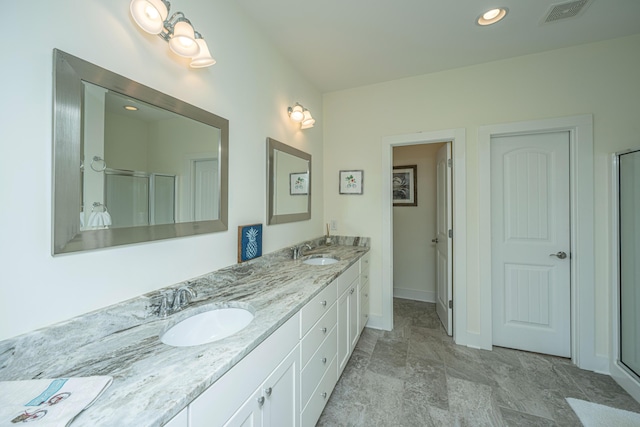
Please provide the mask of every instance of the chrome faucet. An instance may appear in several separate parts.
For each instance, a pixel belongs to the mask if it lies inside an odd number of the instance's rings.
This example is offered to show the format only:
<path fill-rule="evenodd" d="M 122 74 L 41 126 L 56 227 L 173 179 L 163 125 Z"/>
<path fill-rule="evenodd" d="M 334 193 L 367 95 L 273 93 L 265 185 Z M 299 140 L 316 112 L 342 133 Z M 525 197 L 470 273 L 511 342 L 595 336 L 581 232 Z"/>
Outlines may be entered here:
<path fill-rule="evenodd" d="M 152 306 L 156 308 L 155 313 L 159 317 L 164 318 L 173 313 L 179 311 L 190 303 L 193 298 L 197 297 L 197 292 L 189 286 L 182 286 L 180 288 L 164 292 L 158 299 L 158 303 Z"/>
<path fill-rule="evenodd" d="M 303 250 L 305 247 L 310 250 L 314 249 L 313 248 L 310 244 L 306 244 L 291 248 L 292 252 L 292 258 L 295 260 L 303 256 Z"/>
<path fill-rule="evenodd" d="M 197 297 L 197 292 L 189 286 L 183 286 L 174 292 L 174 296 L 172 306 L 172 312 L 178 311 L 189 304 L 193 298 Z"/>

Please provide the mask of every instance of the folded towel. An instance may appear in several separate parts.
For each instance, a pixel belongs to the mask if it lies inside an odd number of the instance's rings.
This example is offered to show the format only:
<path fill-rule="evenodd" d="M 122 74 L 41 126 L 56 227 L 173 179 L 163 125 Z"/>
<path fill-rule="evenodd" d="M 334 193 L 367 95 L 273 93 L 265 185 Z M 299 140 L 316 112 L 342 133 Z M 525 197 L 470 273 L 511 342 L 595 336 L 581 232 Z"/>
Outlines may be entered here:
<path fill-rule="evenodd" d="M 109 213 L 105 210 L 104 212 L 91 212 L 88 219 L 87 223 L 87 227 L 92 228 L 98 229 L 103 228 L 108 228 L 112 223 L 111 218 Z"/>
<path fill-rule="evenodd" d="M 11 426 L 24 422 L 33 422 L 32 426 L 68 426 L 78 414 L 91 405 L 104 391 L 112 383 L 113 378 L 109 376 L 96 376 L 92 377 L 47 379 L 16 381 L 0 381 L 0 427 Z"/>

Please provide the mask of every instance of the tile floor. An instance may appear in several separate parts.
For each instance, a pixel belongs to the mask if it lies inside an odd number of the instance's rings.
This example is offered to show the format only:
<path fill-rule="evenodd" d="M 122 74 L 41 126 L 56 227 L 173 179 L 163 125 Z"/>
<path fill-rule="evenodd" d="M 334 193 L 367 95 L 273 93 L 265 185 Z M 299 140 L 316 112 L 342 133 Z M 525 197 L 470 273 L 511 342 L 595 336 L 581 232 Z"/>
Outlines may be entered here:
<path fill-rule="evenodd" d="M 456 345 L 445 333 L 435 312 L 435 304 L 399 299 L 394 299 L 394 331 L 389 332 L 365 329 L 317 425 L 322 426 L 405 426 L 581 426 L 580 422 L 564 398 L 571 397 L 640 413 L 640 405 L 608 376 L 578 369 L 567 359 L 495 347 L 493 351 L 478 350 Z"/>

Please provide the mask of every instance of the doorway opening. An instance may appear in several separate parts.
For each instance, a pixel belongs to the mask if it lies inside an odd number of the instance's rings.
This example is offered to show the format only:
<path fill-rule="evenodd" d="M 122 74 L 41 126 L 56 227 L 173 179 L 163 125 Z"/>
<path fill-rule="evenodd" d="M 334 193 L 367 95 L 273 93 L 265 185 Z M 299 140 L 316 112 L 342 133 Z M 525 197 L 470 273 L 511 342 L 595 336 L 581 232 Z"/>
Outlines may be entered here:
<path fill-rule="evenodd" d="M 448 335 L 452 335 L 452 286 L 453 261 L 452 256 L 452 236 L 448 233 L 452 228 L 452 212 L 451 173 L 452 167 L 450 142 L 435 142 L 423 144 L 407 145 L 393 148 L 393 261 L 394 265 L 393 296 L 398 298 L 433 303 L 437 306 L 436 312 Z"/>
<path fill-rule="evenodd" d="M 393 253 L 393 194 L 392 190 L 393 168 L 393 151 L 394 147 L 450 142 L 452 157 L 452 229 L 453 291 L 452 306 L 453 314 L 452 323 L 456 325 L 453 331 L 454 342 L 461 344 L 466 343 L 467 327 L 467 309 L 457 309 L 458 306 L 466 308 L 466 259 L 467 253 L 466 230 L 466 136 L 465 129 L 451 129 L 449 130 L 399 135 L 386 137 L 382 141 L 382 192 L 381 201 L 382 223 L 382 293 L 381 297 L 382 314 L 371 326 L 386 330 L 393 330 L 393 274 L 394 270 Z"/>

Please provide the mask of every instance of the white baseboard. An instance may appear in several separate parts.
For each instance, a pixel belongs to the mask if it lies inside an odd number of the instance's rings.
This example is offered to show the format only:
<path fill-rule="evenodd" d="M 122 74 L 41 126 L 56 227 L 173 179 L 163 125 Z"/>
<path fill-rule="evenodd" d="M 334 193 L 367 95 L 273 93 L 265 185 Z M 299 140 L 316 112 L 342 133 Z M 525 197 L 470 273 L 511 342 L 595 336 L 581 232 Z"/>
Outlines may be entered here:
<path fill-rule="evenodd" d="M 383 316 L 370 314 L 366 325 L 365 326 L 369 328 L 388 331 L 391 330 L 387 328 L 384 321 Z"/>
<path fill-rule="evenodd" d="M 432 303 L 436 303 L 436 293 L 433 291 L 426 291 L 394 287 L 393 290 L 393 296 L 399 298 L 420 301 Z"/>

